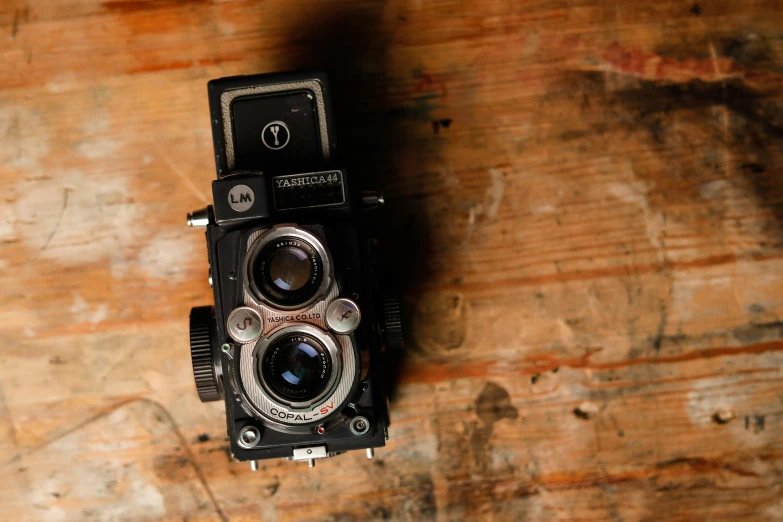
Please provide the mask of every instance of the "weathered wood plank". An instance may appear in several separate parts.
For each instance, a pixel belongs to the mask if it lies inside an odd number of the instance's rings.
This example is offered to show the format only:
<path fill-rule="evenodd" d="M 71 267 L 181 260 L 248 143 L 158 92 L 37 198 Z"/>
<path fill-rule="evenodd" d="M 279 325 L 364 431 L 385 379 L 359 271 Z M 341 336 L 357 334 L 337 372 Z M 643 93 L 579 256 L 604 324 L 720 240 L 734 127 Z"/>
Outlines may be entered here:
<path fill-rule="evenodd" d="M 0 5 L 0 169 L 0 456 L 0 500 L 5 518 L 16 520 L 438 520 L 781 520 L 783 311 L 783 47 L 781 2 L 472 1 L 337 2 L 11 0 Z M 228 459 L 222 406 L 200 404 L 193 389 L 186 334 L 188 308 L 210 302 L 203 237 L 183 227 L 185 213 L 207 202 L 214 175 L 205 85 L 210 78 L 302 67 L 333 68 L 353 167 L 385 188 L 388 204 L 389 266 L 404 275 L 410 347 L 396 376 L 390 443 L 372 462 L 359 455 L 345 455 L 310 470 L 289 462 L 266 462 L 258 474 Z"/>

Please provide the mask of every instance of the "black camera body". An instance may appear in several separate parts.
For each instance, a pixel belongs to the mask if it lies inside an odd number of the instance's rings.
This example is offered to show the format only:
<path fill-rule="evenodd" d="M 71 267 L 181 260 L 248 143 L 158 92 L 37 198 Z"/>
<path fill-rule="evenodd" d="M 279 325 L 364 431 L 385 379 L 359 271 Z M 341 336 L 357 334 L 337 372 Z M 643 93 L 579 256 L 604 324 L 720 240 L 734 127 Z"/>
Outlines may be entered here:
<path fill-rule="evenodd" d="M 377 240 L 363 224 L 364 213 L 384 204 L 381 194 L 354 190 L 354 181 L 340 163 L 328 79 L 324 73 L 285 73 L 225 78 L 209 82 L 208 87 L 217 176 L 213 184 L 213 205 L 187 216 L 190 226 L 205 227 L 215 307 L 193 308 L 190 320 L 191 352 L 197 390 L 202 401 L 224 400 L 232 456 L 239 461 L 250 461 L 254 470 L 258 459 L 283 458 L 313 462 L 349 450 L 366 449 L 369 458 L 374 448 L 385 445 L 388 421 L 387 404 L 382 381 L 381 351 L 401 342 L 399 305 L 392 295 L 383 296 L 374 255 Z"/>

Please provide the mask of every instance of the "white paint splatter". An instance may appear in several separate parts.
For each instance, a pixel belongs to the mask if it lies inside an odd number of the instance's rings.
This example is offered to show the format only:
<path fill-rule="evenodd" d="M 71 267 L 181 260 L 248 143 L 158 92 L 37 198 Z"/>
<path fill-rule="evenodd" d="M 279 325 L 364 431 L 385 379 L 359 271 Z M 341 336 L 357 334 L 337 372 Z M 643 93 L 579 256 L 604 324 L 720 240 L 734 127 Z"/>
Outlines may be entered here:
<path fill-rule="evenodd" d="M 497 216 L 503 197 L 504 191 L 503 172 L 497 169 L 490 169 L 491 183 L 486 192 L 486 201 L 485 205 L 487 217 L 491 219 Z"/>
<path fill-rule="evenodd" d="M 75 74 L 71 72 L 67 72 L 54 76 L 45 86 L 47 90 L 52 93 L 62 93 L 70 90 L 74 88 L 77 82 L 77 79 Z"/>
<path fill-rule="evenodd" d="M 19 196 L 14 206 L 14 223 L 16 235 L 32 250 L 39 251 L 41 257 L 67 265 L 76 265 L 95 262 L 104 259 L 122 257 L 126 246 L 135 244 L 135 238 L 142 233 L 135 225 L 143 212 L 141 206 L 130 201 L 124 179 L 117 176 L 97 178 L 88 176 L 78 170 L 51 171 L 51 179 L 25 181 L 15 187 Z"/>
<path fill-rule="evenodd" d="M 98 306 L 91 316 L 89 320 L 93 325 L 100 323 L 106 319 L 109 314 L 108 305 L 104 303 Z"/>
<path fill-rule="evenodd" d="M 146 154 L 142 157 L 142 163 L 145 165 L 151 164 L 153 162 L 154 158 L 152 155 Z"/>
<path fill-rule="evenodd" d="M 88 304 L 84 298 L 77 292 L 73 292 L 73 303 L 69 309 L 70 312 L 75 315 L 78 316 L 82 315 L 89 308 Z"/>
<path fill-rule="evenodd" d="M 94 325 L 98 324 L 107 318 L 109 314 L 108 304 L 102 303 L 94 307 L 89 304 L 82 296 L 79 292 L 73 292 L 73 304 L 68 308 L 78 322 L 88 322 Z"/>
<path fill-rule="evenodd" d="M 119 147 L 118 143 L 107 138 L 99 138 L 97 139 L 89 140 L 78 143 L 75 147 L 75 151 L 81 156 L 88 159 L 98 159 L 107 157 L 113 154 Z"/>
<path fill-rule="evenodd" d="M 30 170 L 37 170 L 40 166 L 40 161 L 47 156 L 49 152 L 50 134 L 49 129 L 40 113 L 30 109 L 6 104 L 7 106 L 0 109 L 0 136 L 4 136 L 0 143 L 0 166 L 16 169 L 24 169 L 26 175 L 30 175 Z"/>
<path fill-rule="evenodd" d="M 647 196 L 647 188 L 645 184 L 640 182 L 634 182 L 629 184 L 625 183 L 613 183 L 609 185 L 609 193 L 624 202 L 636 204 L 640 206 L 643 211 L 647 237 L 651 245 L 659 250 L 659 257 L 662 262 L 666 254 L 661 249 L 661 238 L 664 231 L 664 219 L 661 213 L 651 209 Z"/>
<path fill-rule="evenodd" d="M 182 268 L 182 260 L 193 254 L 193 246 L 192 239 L 183 234 L 179 236 L 158 236 L 149 241 L 139 253 L 137 265 L 148 277 L 170 279 L 174 281 L 180 280 L 184 274 Z"/>
<path fill-rule="evenodd" d="M 16 233 L 15 222 L 15 216 L 10 206 L 4 203 L 0 208 L 0 242 L 14 242 L 18 240 L 18 237 Z"/>
<path fill-rule="evenodd" d="M 718 197 L 722 195 L 724 191 L 729 185 L 725 180 L 715 180 L 701 185 L 700 190 L 700 196 L 704 199 L 712 199 Z"/>
<path fill-rule="evenodd" d="M 529 207 L 532 214 L 537 215 L 543 215 L 552 214 L 556 212 L 556 208 L 550 203 L 547 203 L 539 205 L 532 205 Z"/>
<path fill-rule="evenodd" d="M 83 128 L 84 140 L 79 142 L 75 146 L 75 151 L 81 156 L 88 159 L 98 159 L 107 157 L 113 154 L 119 147 L 119 143 L 106 137 L 108 133 L 110 125 L 110 121 L 108 115 L 104 110 L 97 113 L 91 118 L 84 123 Z"/>

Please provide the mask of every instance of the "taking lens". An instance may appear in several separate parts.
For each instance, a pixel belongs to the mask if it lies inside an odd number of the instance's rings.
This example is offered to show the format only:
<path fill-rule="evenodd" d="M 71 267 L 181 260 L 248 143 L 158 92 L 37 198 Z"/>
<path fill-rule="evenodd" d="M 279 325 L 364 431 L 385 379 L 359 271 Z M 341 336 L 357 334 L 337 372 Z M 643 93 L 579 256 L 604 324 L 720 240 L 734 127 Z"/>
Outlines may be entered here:
<path fill-rule="evenodd" d="M 324 276 L 323 261 L 317 250 L 309 243 L 297 237 L 284 236 L 273 240 L 261 247 L 250 261 L 251 289 L 273 305 L 285 308 L 295 308 L 311 301 L 320 289 Z"/>
<path fill-rule="evenodd" d="M 327 351 L 320 342 L 308 335 L 300 334 L 288 334 L 275 341 L 266 351 L 263 357 L 259 362 L 259 372 L 261 379 L 276 395 L 285 400 L 295 402 L 301 402 L 315 399 L 324 391 L 331 377 L 332 365 L 330 357 Z"/>

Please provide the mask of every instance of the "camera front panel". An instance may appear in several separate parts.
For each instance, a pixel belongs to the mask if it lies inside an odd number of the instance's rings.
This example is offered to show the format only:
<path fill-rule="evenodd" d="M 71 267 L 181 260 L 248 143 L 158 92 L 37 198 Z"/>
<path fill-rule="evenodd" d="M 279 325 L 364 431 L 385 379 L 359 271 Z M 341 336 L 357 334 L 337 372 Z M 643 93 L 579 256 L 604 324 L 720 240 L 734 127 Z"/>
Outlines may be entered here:
<path fill-rule="evenodd" d="M 318 225 L 297 225 L 288 223 L 258 229 L 244 233 L 241 248 L 243 253 L 241 278 L 236 282 L 242 289 L 242 302 L 236 304 L 257 311 L 261 325 L 259 338 L 248 343 L 240 343 L 231 362 L 231 367 L 244 408 L 264 422 L 289 427 L 318 424 L 338 412 L 356 386 L 361 368 L 355 336 L 335 333 L 329 325 L 327 315 L 328 306 L 342 294 L 333 262 L 324 228 Z M 226 332 L 244 326 L 229 314 Z"/>

